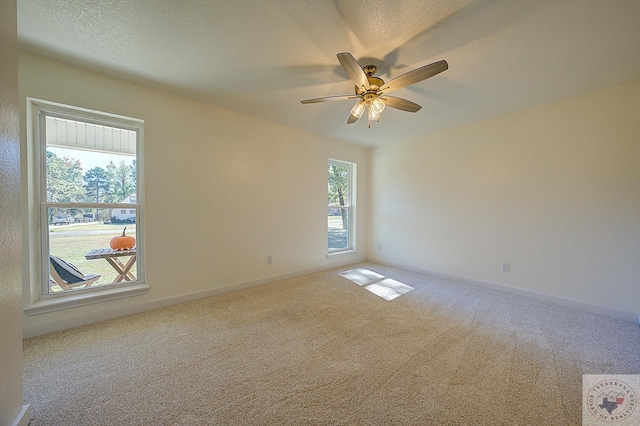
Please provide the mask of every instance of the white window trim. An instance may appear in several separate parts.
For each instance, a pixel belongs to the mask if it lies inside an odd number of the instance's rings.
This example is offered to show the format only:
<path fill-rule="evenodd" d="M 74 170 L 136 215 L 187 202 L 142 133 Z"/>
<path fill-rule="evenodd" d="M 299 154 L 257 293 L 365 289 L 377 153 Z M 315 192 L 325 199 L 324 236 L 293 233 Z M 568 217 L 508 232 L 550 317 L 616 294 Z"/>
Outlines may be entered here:
<path fill-rule="evenodd" d="M 63 118 L 78 119 L 96 124 L 115 126 L 137 131 L 136 162 L 137 199 L 144 200 L 143 163 L 144 122 L 138 119 L 27 97 L 27 162 L 28 166 L 27 183 L 27 221 L 29 225 L 26 231 L 28 244 L 25 278 L 23 285 L 23 294 L 24 312 L 29 315 L 33 315 L 144 294 L 148 291 L 149 287 L 145 282 L 144 217 L 144 203 L 138 204 L 139 216 L 135 219 L 138 230 L 138 245 L 144 249 L 136 253 L 137 277 L 136 283 L 104 286 L 78 291 L 63 292 L 56 294 L 43 294 L 44 277 L 48 280 L 48 263 L 42 261 L 48 250 L 43 245 L 44 238 L 40 236 L 42 210 L 42 198 L 46 182 L 46 169 L 41 157 L 45 154 L 44 129 L 39 122 L 41 113 Z"/>
<path fill-rule="evenodd" d="M 356 252 L 356 222 L 355 218 L 356 206 L 356 188 L 357 164 L 341 160 L 329 158 L 327 163 L 333 163 L 349 167 L 349 173 L 348 196 L 347 205 L 345 206 L 348 210 L 349 234 L 349 246 L 350 247 L 330 250 L 327 246 L 327 255 L 328 257 Z"/>

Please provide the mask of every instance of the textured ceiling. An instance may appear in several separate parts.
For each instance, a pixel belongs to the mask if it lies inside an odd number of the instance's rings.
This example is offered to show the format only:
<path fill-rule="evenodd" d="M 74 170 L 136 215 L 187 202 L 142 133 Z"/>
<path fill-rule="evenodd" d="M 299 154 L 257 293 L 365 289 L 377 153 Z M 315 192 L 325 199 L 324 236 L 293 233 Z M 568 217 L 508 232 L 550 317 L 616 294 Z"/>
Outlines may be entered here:
<path fill-rule="evenodd" d="M 640 1 L 636 0 L 345 0 L 321 1 L 285 0 L 18 0 L 18 36 L 21 50 L 67 63 L 326 136 L 368 146 L 383 145 L 415 136 L 640 78 Z M 354 101 L 347 101 L 302 105 L 300 99 L 353 93 L 353 85 L 339 64 L 335 53 L 350 51 L 361 65 L 372 64 L 378 67 L 377 75 L 386 81 L 412 69 L 445 58 L 450 70 L 392 94 L 424 106 L 415 114 L 386 108 L 380 120 L 368 128 L 365 118 L 347 126 L 346 121 Z"/>

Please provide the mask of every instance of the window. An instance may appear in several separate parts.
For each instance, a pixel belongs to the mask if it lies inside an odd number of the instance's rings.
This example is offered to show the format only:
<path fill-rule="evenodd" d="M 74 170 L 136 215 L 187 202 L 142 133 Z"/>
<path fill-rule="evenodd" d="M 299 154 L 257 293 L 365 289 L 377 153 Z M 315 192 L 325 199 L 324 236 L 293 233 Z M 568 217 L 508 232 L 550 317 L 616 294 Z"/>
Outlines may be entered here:
<path fill-rule="evenodd" d="M 352 250 L 355 250 L 354 227 L 355 210 L 354 210 L 355 164 L 336 160 L 329 160 L 328 165 L 328 249 L 329 253 L 333 253 Z"/>
<path fill-rule="evenodd" d="M 31 246 L 32 260 L 31 300 L 34 305 L 44 301 L 50 308 L 52 304 L 80 300 L 84 303 L 126 295 L 144 290 L 144 252 L 142 224 L 144 206 L 142 202 L 142 160 L 143 124 L 141 120 L 32 99 L 28 99 L 30 177 L 34 189 L 29 204 L 29 214 L 35 230 Z M 111 239 L 123 235 L 126 231 L 131 246 L 130 250 L 113 253 L 109 252 Z M 99 249 L 103 251 L 99 254 L 94 253 Z"/>

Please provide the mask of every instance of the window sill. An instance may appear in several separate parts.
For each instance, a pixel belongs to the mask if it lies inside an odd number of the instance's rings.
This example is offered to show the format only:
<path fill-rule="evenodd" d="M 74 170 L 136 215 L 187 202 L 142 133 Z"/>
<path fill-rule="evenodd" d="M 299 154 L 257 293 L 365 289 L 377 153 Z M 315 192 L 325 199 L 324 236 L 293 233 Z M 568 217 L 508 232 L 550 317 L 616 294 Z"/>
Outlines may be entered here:
<path fill-rule="evenodd" d="M 97 303 L 145 294 L 149 291 L 149 286 L 145 284 L 137 284 L 129 286 L 107 289 L 96 292 L 81 292 L 72 291 L 72 293 L 64 296 L 41 300 L 35 302 L 22 310 L 26 315 L 37 315 Z"/>
<path fill-rule="evenodd" d="M 356 250 L 354 249 L 347 249 L 343 250 L 330 252 L 327 254 L 327 258 L 333 257 L 335 256 L 349 254 L 356 253 Z"/>

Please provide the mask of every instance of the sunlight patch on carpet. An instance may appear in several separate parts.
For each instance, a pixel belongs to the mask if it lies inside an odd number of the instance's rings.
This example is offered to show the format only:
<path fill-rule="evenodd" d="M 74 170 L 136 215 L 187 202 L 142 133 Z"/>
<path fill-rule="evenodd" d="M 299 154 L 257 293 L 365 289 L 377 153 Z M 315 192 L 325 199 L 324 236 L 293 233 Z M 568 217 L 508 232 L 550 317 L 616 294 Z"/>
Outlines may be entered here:
<path fill-rule="evenodd" d="M 388 301 L 390 301 L 414 289 L 413 288 L 405 284 L 372 271 L 365 268 L 358 268 L 338 273 L 343 277 L 365 288 L 372 293 Z"/>
<path fill-rule="evenodd" d="M 338 275 L 340 275 L 357 284 L 361 286 L 364 285 L 379 281 L 385 277 L 382 275 L 364 268 L 358 268 L 342 272 Z"/>
<path fill-rule="evenodd" d="M 390 278 L 386 278 L 378 282 L 369 285 L 365 287 L 365 289 L 388 301 L 390 301 L 408 292 L 414 288 Z"/>

